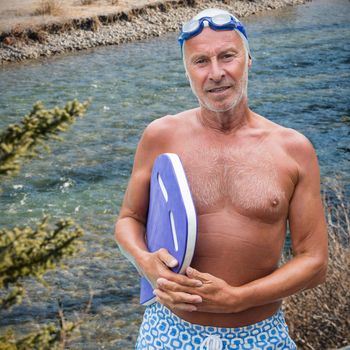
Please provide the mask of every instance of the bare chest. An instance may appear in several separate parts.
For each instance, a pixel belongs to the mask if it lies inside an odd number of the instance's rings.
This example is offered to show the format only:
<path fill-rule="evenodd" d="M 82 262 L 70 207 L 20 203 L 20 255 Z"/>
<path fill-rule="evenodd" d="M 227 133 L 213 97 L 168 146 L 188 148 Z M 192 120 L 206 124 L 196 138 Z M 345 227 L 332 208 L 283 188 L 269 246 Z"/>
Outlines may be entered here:
<path fill-rule="evenodd" d="M 223 208 L 232 209 L 243 215 L 264 221 L 271 222 L 279 220 L 287 215 L 288 209 L 288 203 L 293 190 L 288 181 L 288 177 L 279 161 L 269 152 L 259 149 L 252 152 L 237 151 L 230 149 L 204 149 L 199 153 L 187 153 L 182 156 L 183 161 L 198 214 L 202 214 L 220 210 Z"/>

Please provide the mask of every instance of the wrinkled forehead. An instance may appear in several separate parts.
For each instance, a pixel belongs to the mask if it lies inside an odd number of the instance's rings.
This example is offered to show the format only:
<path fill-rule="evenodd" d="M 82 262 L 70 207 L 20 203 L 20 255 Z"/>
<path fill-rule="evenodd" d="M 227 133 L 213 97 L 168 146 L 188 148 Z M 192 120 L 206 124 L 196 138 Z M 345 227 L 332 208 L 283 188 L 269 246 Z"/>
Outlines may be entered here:
<path fill-rule="evenodd" d="M 224 30 L 216 31 L 206 26 L 200 34 L 189 39 L 184 42 L 184 54 L 188 55 L 217 53 L 221 51 L 230 49 L 235 51 L 240 52 L 245 50 L 244 42 L 237 31 L 229 30 Z"/>

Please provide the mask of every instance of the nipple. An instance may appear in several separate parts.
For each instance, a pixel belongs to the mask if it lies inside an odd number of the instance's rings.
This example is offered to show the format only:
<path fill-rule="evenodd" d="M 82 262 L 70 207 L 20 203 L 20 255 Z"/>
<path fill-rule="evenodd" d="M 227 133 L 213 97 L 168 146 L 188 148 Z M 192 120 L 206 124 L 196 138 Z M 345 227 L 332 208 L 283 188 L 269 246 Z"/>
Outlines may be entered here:
<path fill-rule="evenodd" d="M 278 206 L 279 202 L 280 201 L 276 198 L 275 197 L 272 201 L 272 206 L 274 207 Z"/>

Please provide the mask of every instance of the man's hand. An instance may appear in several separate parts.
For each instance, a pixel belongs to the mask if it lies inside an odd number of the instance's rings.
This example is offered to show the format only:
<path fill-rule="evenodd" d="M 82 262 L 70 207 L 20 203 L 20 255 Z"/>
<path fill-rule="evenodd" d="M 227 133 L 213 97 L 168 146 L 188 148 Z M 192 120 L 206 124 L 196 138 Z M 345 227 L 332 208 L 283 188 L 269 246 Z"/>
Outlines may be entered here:
<path fill-rule="evenodd" d="M 178 264 L 177 260 L 171 255 L 170 255 L 166 249 L 161 249 L 153 253 L 149 252 L 144 252 L 142 260 L 139 260 L 139 266 L 145 277 L 149 280 L 153 287 L 156 285 L 156 281 L 160 276 L 164 276 L 164 277 L 170 273 L 170 269 L 176 267 Z"/>
<path fill-rule="evenodd" d="M 197 279 L 192 278 L 179 274 L 175 273 L 170 269 L 177 266 L 178 262 L 173 256 L 169 254 L 167 250 L 163 248 L 153 253 L 146 252 L 141 263 L 140 261 L 139 267 L 145 276 L 151 283 L 154 288 L 157 284 L 157 280 L 169 280 L 179 288 L 195 288 L 202 285 L 202 282 Z M 177 308 L 183 310 L 194 311 L 193 307 L 186 304 L 187 303 L 192 303 L 201 302 L 202 300 L 196 296 L 189 296 L 188 299 L 182 294 L 182 302 L 178 303 Z"/>
<path fill-rule="evenodd" d="M 157 281 L 157 288 L 155 292 L 158 301 L 173 310 L 197 311 L 219 313 L 229 313 L 241 311 L 242 307 L 241 299 L 238 292 L 240 288 L 236 288 L 229 285 L 223 280 L 207 273 L 202 273 L 192 268 L 188 268 L 186 272 L 187 276 L 192 280 L 200 281 L 203 284 L 195 287 L 185 286 L 172 280 L 164 278 L 159 278 Z"/>

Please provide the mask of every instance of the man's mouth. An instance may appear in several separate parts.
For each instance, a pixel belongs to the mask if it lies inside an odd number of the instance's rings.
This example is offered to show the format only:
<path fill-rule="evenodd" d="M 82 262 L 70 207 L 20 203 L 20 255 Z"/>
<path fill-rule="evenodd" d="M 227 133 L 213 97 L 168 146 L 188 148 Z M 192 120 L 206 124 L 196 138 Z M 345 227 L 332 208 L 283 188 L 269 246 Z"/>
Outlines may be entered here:
<path fill-rule="evenodd" d="M 219 93 L 225 91 L 231 87 L 229 86 L 222 86 L 220 87 L 213 88 L 211 89 L 206 90 L 211 93 Z"/>

